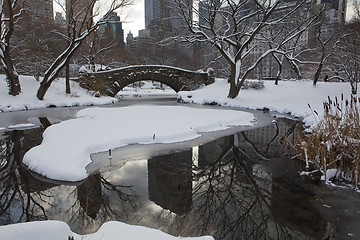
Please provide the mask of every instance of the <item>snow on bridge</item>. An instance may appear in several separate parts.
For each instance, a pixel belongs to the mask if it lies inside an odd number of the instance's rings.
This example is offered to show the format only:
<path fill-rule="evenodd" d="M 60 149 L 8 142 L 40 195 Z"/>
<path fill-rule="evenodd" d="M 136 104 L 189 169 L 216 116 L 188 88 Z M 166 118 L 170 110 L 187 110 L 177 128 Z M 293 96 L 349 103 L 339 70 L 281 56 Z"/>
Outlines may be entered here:
<path fill-rule="evenodd" d="M 160 82 L 167 85 L 177 92 L 182 91 L 189 91 L 197 89 L 201 86 L 210 84 L 214 82 L 213 74 L 201 72 L 196 72 L 174 67 L 167 66 L 147 65 L 141 65 L 139 66 L 132 66 L 109 70 L 83 74 L 79 79 L 81 86 L 87 89 L 99 91 L 103 95 L 115 96 L 120 90 L 128 85 L 138 81 L 150 80 Z"/>

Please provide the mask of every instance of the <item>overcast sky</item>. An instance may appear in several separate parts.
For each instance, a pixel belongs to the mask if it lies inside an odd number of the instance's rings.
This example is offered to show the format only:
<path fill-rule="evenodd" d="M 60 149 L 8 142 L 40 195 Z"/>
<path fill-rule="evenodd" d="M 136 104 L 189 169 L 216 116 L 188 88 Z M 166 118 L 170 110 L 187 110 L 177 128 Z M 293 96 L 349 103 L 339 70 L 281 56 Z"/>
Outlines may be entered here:
<path fill-rule="evenodd" d="M 145 28 L 144 11 L 144 0 L 132 0 L 135 1 L 133 5 L 128 7 L 120 13 L 121 21 L 123 21 L 123 26 L 125 38 L 130 30 L 136 37 L 138 34 L 138 30 L 143 29 Z"/>

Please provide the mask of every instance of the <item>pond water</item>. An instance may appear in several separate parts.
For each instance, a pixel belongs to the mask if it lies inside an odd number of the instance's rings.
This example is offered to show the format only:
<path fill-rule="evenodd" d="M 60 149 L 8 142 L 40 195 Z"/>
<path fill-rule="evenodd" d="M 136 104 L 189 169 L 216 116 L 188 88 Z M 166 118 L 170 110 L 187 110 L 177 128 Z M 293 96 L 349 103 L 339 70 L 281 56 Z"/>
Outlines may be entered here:
<path fill-rule="evenodd" d="M 291 147 L 285 142 L 294 140 L 298 132 L 303 129 L 300 122 L 284 118 L 276 118 L 276 122 L 262 125 L 224 136 L 205 143 L 171 149 L 167 152 L 162 150 L 145 159 L 141 154 L 128 161 L 118 161 L 116 157 L 98 156 L 104 162 L 101 171 L 78 183 L 62 183 L 42 179 L 26 169 L 21 163 L 23 155 L 31 148 L 41 143 L 43 130 L 52 122 L 45 118 L 41 118 L 42 127 L 7 132 L 0 141 L 0 225 L 20 222 L 50 219 L 64 221 L 76 232 L 81 234 L 95 232 L 104 222 L 114 220 L 159 229 L 173 235 L 190 236 L 211 235 L 218 239 L 359 239 L 360 231 L 357 226 L 360 219 L 360 194 L 350 189 L 335 188 L 306 181 L 299 176 L 299 167 L 286 153 Z"/>

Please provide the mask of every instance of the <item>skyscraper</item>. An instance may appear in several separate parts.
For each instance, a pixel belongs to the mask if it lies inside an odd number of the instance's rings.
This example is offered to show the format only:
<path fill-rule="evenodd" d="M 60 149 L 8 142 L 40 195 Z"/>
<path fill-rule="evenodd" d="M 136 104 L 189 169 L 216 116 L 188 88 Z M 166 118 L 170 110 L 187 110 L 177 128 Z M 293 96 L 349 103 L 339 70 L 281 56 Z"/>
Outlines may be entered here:
<path fill-rule="evenodd" d="M 145 28 L 148 29 L 151 22 L 154 18 L 154 0 L 146 0 L 144 1 L 145 3 Z"/>
<path fill-rule="evenodd" d="M 88 25 L 92 23 L 93 11 L 93 9 L 95 2 L 94 2 L 90 0 L 66 0 L 66 21 L 72 25 L 76 24 L 75 25 L 75 28 L 77 32 L 81 32 L 85 30 L 88 26 Z"/>
<path fill-rule="evenodd" d="M 26 10 L 27 14 L 23 14 L 23 19 L 22 19 L 20 24 L 26 29 L 31 29 L 35 26 L 37 25 L 48 24 L 53 24 L 54 22 L 53 7 L 53 1 L 51 0 L 28 0 L 24 2 L 24 7 Z"/>
<path fill-rule="evenodd" d="M 160 39 L 175 33 L 176 35 L 182 30 L 183 22 L 177 13 L 176 3 L 171 0 L 145 0 L 145 27 L 150 30 L 151 36 L 157 39 Z M 193 0 L 182 0 L 189 6 L 187 7 L 192 7 Z"/>
<path fill-rule="evenodd" d="M 105 19 L 107 22 L 99 27 L 99 32 L 102 36 L 107 37 L 108 41 L 114 41 L 115 44 L 120 47 L 124 47 L 124 32 L 122 26 L 122 22 L 120 21 L 120 17 L 114 12 L 113 12 Z"/>

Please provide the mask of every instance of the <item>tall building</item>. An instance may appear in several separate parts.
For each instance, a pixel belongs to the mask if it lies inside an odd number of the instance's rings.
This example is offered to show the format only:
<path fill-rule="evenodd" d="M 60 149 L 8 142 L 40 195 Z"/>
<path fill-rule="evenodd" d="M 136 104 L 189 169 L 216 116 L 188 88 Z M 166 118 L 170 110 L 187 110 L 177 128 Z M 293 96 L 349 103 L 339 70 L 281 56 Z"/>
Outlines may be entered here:
<path fill-rule="evenodd" d="M 48 24 L 53 24 L 54 22 L 53 7 L 53 1 L 51 0 L 26 0 L 28 1 L 24 1 L 24 7 L 26 10 L 26 14 L 22 15 L 24 16 L 21 25 L 26 29 L 30 29 L 37 25 Z"/>
<path fill-rule="evenodd" d="M 180 16 L 178 16 L 177 11 L 176 3 L 171 0 L 146 0 L 145 3 L 145 27 L 150 30 L 151 36 L 158 40 L 164 38 L 173 34 L 180 34 L 183 30 L 185 25 Z M 193 1 L 191 0 L 182 0 L 190 7 L 192 7 Z"/>
<path fill-rule="evenodd" d="M 151 22 L 154 18 L 154 0 L 146 0 L 145 2 L 144 0 L 145 6 L 145 28 L 148 29 L 149 29 L 149 26 Z"/>
<path fill-rule="evenodd" d="M 62 14 L 63 13 L 57 12 L 56 13 L 55 18 L 54 20 L 56 25 L 57 25 L 63 28 L 66 28 L 66 22 Z"/>
<path fill-rule="evenodd" d="M 93 8 L 95 3 L 91 0 L 66 0 L 66 21 L 76 25 L 75 28 L 78 32 L 81 32 L 85 30 L 88 26 L 92 24 Z M 75 22 L 71 22 L 71 18 L 76 20 Z"/>
<path fill-rule="evenodd" d="M 105 19 L 107 22 L 99 27 L 99 34 L 100 34 L 104 37 L 106 37 L 107 41 L 111 41 L 115 43 L 116 45 L 120 47 L 124 47 L 124 32 L 122 26 L 122 22 L 120 21 L 120 17 L 114 12 L 113 12 Z"/>
<path fill-rule="evenodd" d="M 131 53 L 132 53 L 136 55 L 150 56 L 154 53 L 155 49 L 154 39 L 150 35 L 150 30 L 146 29 L 141 29 L 143 30 L 139 30 L 138 35 L 137 37 L 133 37 L 133 35 L 130 31 L 127 37 L 127 50 Z"/>
<path fill-rule="evenodd" d="M 325 10 L 323 18 L 323 23 L 321 27 L 321 32 L 324 38 L 328 38 L 338 26 L 343 24 L 345 23 L 346 11 L 346 0 L 322 0 L 318 7 L 325 7 L 326 10 Z"/>
<path fill-rule="evenodd" d="M 146 23 L 149 24 L 145 27 L 150 30 L 150 35 L 156 39 L 162 39 L 170 35 L 172 31 L 172 27 L 170 19 L 170 1 L 168 0 L 152 0 L 150 4 L 146 4 L 146 0 L 145 3 L 145 18 L 148 22 Z"/>
<path fill-rule="evenodd" d="M 126 41 L 127 46 L 129 46 L 129 45 L 134 39 L 134 37 L 131 31 L 130 31 L 127 36 Z"/>

